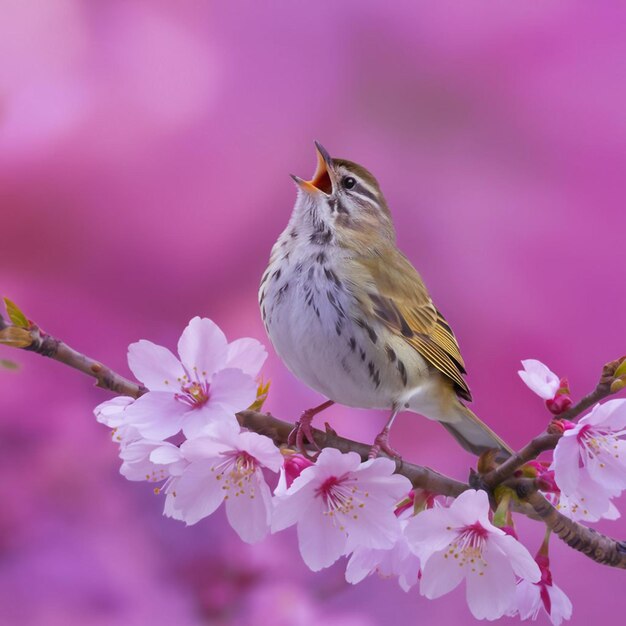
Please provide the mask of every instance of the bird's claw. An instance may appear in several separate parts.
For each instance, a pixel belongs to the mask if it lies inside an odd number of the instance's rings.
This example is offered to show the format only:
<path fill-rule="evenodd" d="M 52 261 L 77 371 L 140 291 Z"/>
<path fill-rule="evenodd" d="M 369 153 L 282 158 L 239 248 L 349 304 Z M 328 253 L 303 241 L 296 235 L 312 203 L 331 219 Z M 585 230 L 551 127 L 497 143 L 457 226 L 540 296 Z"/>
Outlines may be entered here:
<path fill-rule="evenodd" d="M 401 461 L 401 455 L 389 445 L 388 441 L 389 429 L 385 428 L 376 437 L 368 455 L 368 459 L 376 459 L 382 451 L 386 455 L 397 461 Z"/>

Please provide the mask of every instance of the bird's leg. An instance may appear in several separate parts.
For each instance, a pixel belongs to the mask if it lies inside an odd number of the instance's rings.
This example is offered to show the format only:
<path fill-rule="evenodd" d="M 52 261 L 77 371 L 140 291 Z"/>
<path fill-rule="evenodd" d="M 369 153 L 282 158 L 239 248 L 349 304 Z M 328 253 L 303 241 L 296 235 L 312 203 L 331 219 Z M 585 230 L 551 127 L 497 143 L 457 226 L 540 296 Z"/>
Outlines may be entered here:
<path fill-rule="evenodd" d="M 400 459 L 400 454 L 391 447 L 388 442 L 389 433 L 392 425 L 400 409 L 393 407 L 391 415 L 384 428 L 376 437 L 368 456 L 369 459 L 377 458 L 381 451 L 393 458 Z"/>
<path fill-rule="evenodd" d="M 315 441 L 312 431 L 311 424 L 314 416 L 334 404 L 334 401 L 329 400 L 316 407 L 303 411 L 299 419 L 296 423 L 288 438 L 288 445 L 293 446 L 294 444 L 297 449 L 306 454 L 304 447 L 305 443 L 305 439 L 318 450 L 321 450 Z"/>

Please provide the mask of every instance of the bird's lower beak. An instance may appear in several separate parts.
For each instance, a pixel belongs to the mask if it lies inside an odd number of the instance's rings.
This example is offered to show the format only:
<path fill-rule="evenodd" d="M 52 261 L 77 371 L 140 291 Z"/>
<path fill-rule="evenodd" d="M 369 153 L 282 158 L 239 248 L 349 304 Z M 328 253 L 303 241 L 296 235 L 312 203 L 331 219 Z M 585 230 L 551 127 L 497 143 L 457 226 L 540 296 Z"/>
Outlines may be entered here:
<path fill-rule="evenodd" d="M 300 178 L 294 175 L 292 177 L 301 189 L 309 193 L 314 193 L 321 192 L 327 195 L 331 194 L 333 190 L 332 167 L 332 159 L 328 153 L 321 144 L 315 141 L 318 162 L 315 173 L 312 179 L 308 181 Z"/>

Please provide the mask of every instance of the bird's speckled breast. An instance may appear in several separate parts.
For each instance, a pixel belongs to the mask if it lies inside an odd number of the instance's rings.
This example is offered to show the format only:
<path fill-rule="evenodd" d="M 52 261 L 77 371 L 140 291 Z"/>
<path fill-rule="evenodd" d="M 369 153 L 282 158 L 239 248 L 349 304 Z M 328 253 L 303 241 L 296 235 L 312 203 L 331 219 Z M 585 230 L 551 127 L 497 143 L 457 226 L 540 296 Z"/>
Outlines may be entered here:
<path fill-rule="evenodd" d="M 409 394 L 408 368 L 415 372 L 415 354 L 406 355 L 412 361 L 406 364 L 399 353 L 406 349 L 403 344 L 397 345 L 384 327 L 366 323 L 342 271 L 343 250 L 333 245 L 311 245 L 310 240 L 299 246 L 297 232 L 288 229 L 279 239 L 273 249 L 269 266 L 262 279 L 259 292 L 259 301 L 266 330 L 278 354 L 295 376 L 327 398 L 348 406 L 387 409 Z"/>

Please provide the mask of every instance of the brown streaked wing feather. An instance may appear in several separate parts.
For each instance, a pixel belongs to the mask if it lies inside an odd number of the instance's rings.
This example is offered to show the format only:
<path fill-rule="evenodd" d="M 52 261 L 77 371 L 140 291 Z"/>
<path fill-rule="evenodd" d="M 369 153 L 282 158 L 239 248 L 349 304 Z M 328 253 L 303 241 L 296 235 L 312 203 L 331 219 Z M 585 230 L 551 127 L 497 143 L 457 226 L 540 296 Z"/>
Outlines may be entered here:
<path fill-rule="evenodd" d="M 459 396 L 467 400 L 471 400 L 471 394 L 463 377 L 465 366 L 455 336 L 444 318 L 434 305 L 420 276 L 408 260 L 396 248 L 385 250 L 384 254 L 368 257 L 357 257 L 353 259 L 358 280 L 354 281 L 353 286 L 358 288 L 358 296 L 366 308 L 368 314 L 378 319 L 395 333 L 400 336 L 430 363 L 452 381 Z"/>

